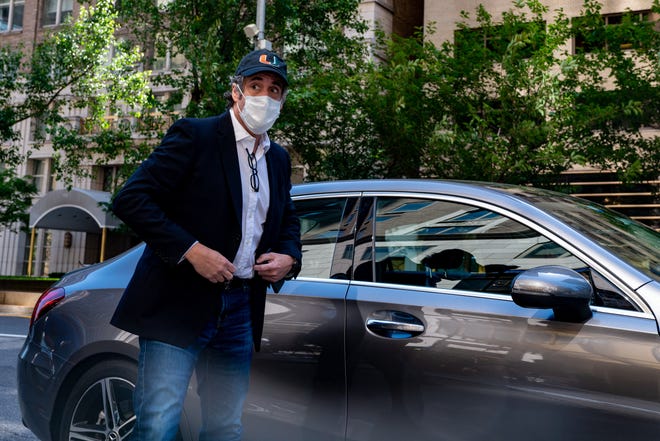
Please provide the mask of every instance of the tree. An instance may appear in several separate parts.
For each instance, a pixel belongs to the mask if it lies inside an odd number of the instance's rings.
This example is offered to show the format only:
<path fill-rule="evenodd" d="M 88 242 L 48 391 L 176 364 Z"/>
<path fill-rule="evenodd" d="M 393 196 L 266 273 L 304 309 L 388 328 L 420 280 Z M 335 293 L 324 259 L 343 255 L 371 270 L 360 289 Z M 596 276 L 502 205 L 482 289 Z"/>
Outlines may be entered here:
<path fill-rule="evenodd" d="M 365 27 L 358 15 L 359 0 L 345 0 L 329 2 L 298 0 L 277 0 L 267 2 L 266 36 L 273 44 L 274 50 L 284 54 L 289 68 L 291 91 L 287 99 L 286 110 L 276 125 L 274 137 L 282 141 L 309 166 L 309 170 L 334 169 L 338 167 L 357 167 L 348 154 L 336 164 L 329 164 L 325 153 L 336 146 L 325 142 L 331 138 L 330 132 L 342 131 L 341 118 L 350 115 L 351 106 L 344 108 L 343 99 L 348 99 L 336 85 L 348 78 L 353 79 L 355 70 L 366 58 L 366 48 L 362 36 Z M 186 60 L 185 66 L 172 69 L 154 77 L 154 82 L 176 90 L 168 99 L 158 104 L 161 112 L 172 113 L 176 105 L 182 103 L 185 97 L 190 98 L 181 114 L 200 117 L 218 114 L 225 110 L 226 102 L 222 97 L 229 87 L 229 79 L 242 56 L 253 49 L 253 43 L 244 36 L 242 28 L 256 19 L 256 2 L 252 0 L 174 0 L 158 5 L 153 0 L 120 0 L 119 4 L 124 20 L 146 50 L 145 64 L 150 67 L 158 57 L 183 55 Z M 361 130 L 355 130 L 356 137 L 362 140 Z M 363 168 L 370 167 L 368 161 L 364 161 Z"/>
<path fill-rule="evenodd" d="M 8 169 L 0 170 L 0 224 L 9 227 L 13 226 L 16 222 L 27 224 L 28 220 L 27 210 L 32 202 L 32 197 L 36 192 L 35 186 L 27 180 L 16 176 L 12 169 Z"/>
<path fill-rule="evenodd" d="M 158 57 L 183 55 L 187 61 L 184 67 L 171 69 L 156 76 L 154 82 L 170 86 L 179 91 L 167 105 L 180 104 L 184 96 L 188 94 L 189 100 L 185 112 L 185 116 L 208 116 L 222 112 L 225 107 L 224 94 L 228 89 L 229 77 L 242 57 L 253 48 L 253 42 L 247 39 L 243 32 L 243 27 L 256 20 L 256 2 L 251 0 L 173 0 L 161 3 L 150 0 L 119 0 L 118 4 L 123 18 L 146 52 L 145 63 L 150 67 Z M 300 79 L 322 70 L 322 66 L 332 64 L 349 52 L 363 49 L 344 31 L 363 28 L 357 15 L 358 0 L 346 0 L 331 2 L 311 2 L 300 0 L 277 0 L 267 3 L 266 37 L 272 42 L 275 51 L 282 52 L 286 46 L 286 56 L 293 83 L 297 84 Z"/>
<path fill-rule="evenodd" d="M 442 115 L 432 136 L 425 169 L 432 176 L 436 176 L 546 185 L 556 182 L 559 173 L 576 164 L 588 164 L 618 171 L 623 180 L 656 178 L 660 172 L 658 137 L 644 136 L 643 129 L 660 125 L 657 105 L 660 67 L 656 59 L 660 49 L 658 23 L 627 11 L 618 26 L 608 26 L 601 16 L 599 1 L 585 0 L 580 18 L 571 20 L 560 9 L 551 14 L 540 1 L 513 1 L 513 7 L 496 24 L 485 8 L 479 7 L 476 13 L 477 27 L 467 25 L 468 13 L 464 14 L 465 22 L 459 23 L 455 43 L 448 42 L 441 49 L 439 82 L 434 83 L 434 90 L 445 91 L 438 96 L 436 113 Z M 587 50 L 570 51 L 570 38 L 580 41 Z M 658 11 L 657 0 L 653 8 Z"/>
<path fill-rule="evenodd" d="M 629 11 L 620 17 L 621 21 L 615 25 L 607 25 L 601 16 L 601 4 L 594 0 L 584 0 L 584 16 L 573 23 L 573 35 L 583 43 L 571 60 L 574 74 L 567 79 L 577 90 L 571 137 L 575 139 L 574 148 L 589 163 L 597 165 L 605 169 L 616 170 L 624 181 L 643 179 L 657 179 L 660 174 L 660 136 L 645 136 L 643 129 L 660 127 L 660 60 L 660 20 Z M 654 0 L 652 12 L 660 13 L 660 1 Z"/>
<path fill-rule="evenodd" d="M 542 16 L 546 11 L 537 1 L 518 3 L 515 11 L 505 14 L 503 24 L 494 24 L 491 17 L 483 7 L 477 8 L 479 30 L 473 33 L 466 23 L 460 23 L 456 42 L 447 42 L 438 49 L 427 39 L 433 32 L 432 25 L 409 38 L 379 34 L 374 50 L 378 58 L 345 66 L 334 64 L 324 76 L 332 80 L 310 99 L 319 101 L 317 115 L 296 115 L 297 124 L 290 127 L 292 143 L 312 170 L 312 178 L 417 177 L 424 176 L 516 182 L 529 182 L 533 177 L 564 169 L 571 160 L 560 154 L 560 118 L 570 106 L 571 92 L 559 90 L 556 77 L 552 75 L 555 52 L 569 38 L 565 28 L 557 29 L 549 37 Z M 484 47 L 484 34 L 497 43 L 497 47 Z M 522 10 L 527 7 L 531 10 L 532 17 Z M 307 126 L 305 131 L 298 130 L 301 124 Z"/>
<path fill-rule="evenodd" d="M 570 23 L 560 10 L 553 22 L 546 23 L 547 8 L 536 0 L 526 1 L 515 1 L 512 9 L 504 13 L 500 22 L 495 23 L 491 15 L 481 6 L 476 11 L 476 26 L 468 26 L 469 13 L 464 12 L 453 43 L 446 42 L 440 50 L 440 63 L 442 70 L 437 77 L 441 83 L 436 89 L 443 91 L 437 98 L 436 114 L 441 115 L 431 136 L 430 148 L 426 159 L 426 171 L 433 176 L 515 183 L 540 183 L 554 180 L 559 173 L 581 159 L 570 151 L 570 124 L 572 119 L 575 90 L 565 79 L 569 66 L 564 61 L 568 55 L 564 46 L 570 37 Z"/>
<path fill-rule="evenodd" d="M 378 177 L 382 175 L 382 162 L 379 157 L 382 150 L 376 139 L 375 127 L 368 111 L 368 104 L 364 101 L 370 97 L 364 90 L 364 74 L 369 65 L 365 54 L 357 50 L 340 56 L 333 60 L 310 61 L 305 67 L 304 72 L 297 80 L 288 99 L 278 135 L 283 138 L 305 166 L 308 180 Z"/>
<path fill-rule="evenodd" d="M 106 119 L 107 114 L 135 113 L 148 99 L 148 72 L 140 72 L 137 65 L 141 57 L 139 51 L 119 42 L 114 35 L 119 27 L 112 0 L 97 0 L 92 7 L 82 8 L 78 20 L 66 24 L 37 44 L 32 52 L 24 54 L 22 48 L 0 47 L 0 141 L 3 145 L 0 160 L 5 166 L 0 193 L 2 205 L 11 202 L 13 208 L 1 212 L 7 214 L 0 218 L 0 223 L 6 225 L 20 218 L 29 204 L 34 187 L 23 183 L 15 175 L 14 166 L 24 159 L 16 143 L 21 138 L 15 126 L 20 122 L 32 118 L 38 119 L 42 124 L 41 141 L 46 133 L 50 135 L 60 177 L 70 184 L 75 176 L 85 175 L 88 161 L 95 161 L 107 151 L 114 151 L 109 145 L 122 141 L 127 149 L 125 135 L 111 130 Z M 64 116 L 66 109 L 86 109 L 82 128 L 68 125 L 69 121 Z M 19 201 L 23 201 L 22 208 L 18 207 Z M 41 144 L 37 142 L 34 148 L 39 148 Z"/>
<path fill-rule="evenodd" d="M 659 176 L 659 139 L 643 135 L 644 127 L 658 127 L 659 62 L 658 23 L 627 12 L 618 26 L 607 26 L 600 13 L 600 4 L 594 0 L 585 0 L 581 19 L 571 20 L 560 10 L 551 12 L 538 0 L 516 0 L 498 21 L 481 5 L 473 15 L 464 11 L 453 40 L 436 47 L 429 42 L 432 25 L 410 38 L 381 36 L 374 51 L 383 60 L 330 66 L 318 90 L 306 90 L 304 98 L 316 105 L 294 110 L 295 122 L 288 126 L 291 143 L 310 167 L 312 178 L 435 177 L 484 180 L 524 184 L 553 185 L 561 172 L 576 164 L 589 164 L 618 170 L 624 181 Z M 590 51 L 573 54 L 568 43 L 573 38 L 581 39 Z"/>
<path fill-rule="evenodd" d="M 14 167 L 21 162 L 21 156 L 15 147 L 11 147 L 11 143 L 20 140 L 19 135 L 12 126 L 14 121 L 18 122 L 17 114 L 19 110 L 11 102 L 12 96 L 11 92 L 19 75 L 20 69 L 21 54 L 5 48 L 0 48 L 0 143 L 2 147 L 0 151 L 0 226 L 10 226 L 16 222 L 25 222 L 27 209 L 30 205 L 32 196 L 36 193 L 36 188 L 27 180 L 16 176 Z"/>
<path fill-rule="evenodd" d="M 358 1 L 312 2 L 297 0 L 275 0 L 268 3 L 266 36 L 272 41 L 276 51 L 284 52 L 290 67 L 291 92 L 274 136 L 283 141 L 307 168 L 309 179 L 404 177 L 438 177 L 546 185 L 555 181 L 558 174 L 575 164 L 593 164 L 617 169 L 625 180 L 658 175 L 659 161 L 658 138 L 643 137 L 643 128 L 658 125 L 658 33 L 653 29 L 657 24 L 632 14 L 625 15 L 617 27 L 607 26 L 600 16 L 600 4 L 595 0 L 585 0 L 582 18 L 571 20 L 560 10 L 551 12 L 538 0 L 513 0 L 511 9 L 495 20 L 482 6 L 473 15 L 464 11 L 453 40 L 436 47 L 428 41 L 433 25 L 409 38 L 380 35 L 375 44 L 364 41 L 365 26 L 358 17 Z M 66 153 L 68 158 L 75 158 L 78 151 L 92 152 L 99 157 L 123 157 L 130 166 L 144 158 L 170 121 L 183 115 L 201 117 L 223 112 L 228 80 L 240 58 L 253 47 L 241 30 L 256 17 L 254 0 L 172 0 L 164 3 L 151 0 L 119 0 L 122 21 L 145 51 L 144 65 L 148 68 L 167 57 L 183 56 L 187 62 L 151 77 L 154 84 L 172 91 L 164 101 L 150 100 L 153 111 L 140 114 L 140 129 L 146 130 L 146 140 L 138 145 L 127 130 L 102 130 L 93 140 L 74 137 L 64 144 L 79 147 Z M 576 37 L 587 50 L 573 54 L 569 40 Z M 65 141 L 71 132 L 58 132 Z"/>

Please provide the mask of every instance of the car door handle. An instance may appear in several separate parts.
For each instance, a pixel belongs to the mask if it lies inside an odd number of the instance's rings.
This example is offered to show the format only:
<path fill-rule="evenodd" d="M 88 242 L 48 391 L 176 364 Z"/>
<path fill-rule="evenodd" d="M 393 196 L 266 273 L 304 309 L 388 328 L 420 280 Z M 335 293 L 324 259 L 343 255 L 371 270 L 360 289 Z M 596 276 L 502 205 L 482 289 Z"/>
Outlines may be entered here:
<path fill-rule="evenodd" d="M 410 338 L 422 334 L 425 328 L 421 321 L 412 315 L 398 311 L 378 311 L 366 320 L 366 327 L 375 334 L 384 337 L 397 339 Z"/>

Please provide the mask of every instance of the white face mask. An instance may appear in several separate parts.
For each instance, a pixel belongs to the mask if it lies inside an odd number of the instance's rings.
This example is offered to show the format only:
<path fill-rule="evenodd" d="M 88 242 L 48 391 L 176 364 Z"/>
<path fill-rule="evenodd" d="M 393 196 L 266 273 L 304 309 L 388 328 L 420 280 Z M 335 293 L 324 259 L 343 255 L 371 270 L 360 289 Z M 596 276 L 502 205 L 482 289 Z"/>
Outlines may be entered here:
<path fill-rule="evenodd" d="M 279 116 L 280 112 L 281 102 L 266 96 L 245 96 L 239 86 L 237 87 L 239 92 L 243 95 L 245 102 L 243 109 L 240 112 L 240 116 L 249 131 L 257 135 L 261 135 L 271 128 Z"/>

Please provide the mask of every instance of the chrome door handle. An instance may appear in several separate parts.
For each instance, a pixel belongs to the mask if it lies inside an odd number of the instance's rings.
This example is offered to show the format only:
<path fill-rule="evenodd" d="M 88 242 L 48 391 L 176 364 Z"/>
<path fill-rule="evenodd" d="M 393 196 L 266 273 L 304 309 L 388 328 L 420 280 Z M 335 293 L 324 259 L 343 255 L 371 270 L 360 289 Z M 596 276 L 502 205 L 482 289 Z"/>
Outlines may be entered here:
<path fill-rule="evenodd" d="M 373 333 L 383 337 L 398 339 L 405 338 L 410 338 L 422 334 L 425 328 L 422 322 L 415 317 L 409 314 L 397 311 L 379 311 L 371 315 L 378 317 L 371 317 L 366 320 L 366 327 Z"/>

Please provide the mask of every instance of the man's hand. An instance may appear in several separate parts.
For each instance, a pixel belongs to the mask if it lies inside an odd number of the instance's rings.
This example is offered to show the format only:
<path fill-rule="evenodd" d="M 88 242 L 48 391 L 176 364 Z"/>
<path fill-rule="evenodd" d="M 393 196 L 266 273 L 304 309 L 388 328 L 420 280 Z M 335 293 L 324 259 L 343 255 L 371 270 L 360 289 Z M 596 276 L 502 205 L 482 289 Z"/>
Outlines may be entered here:
<path fill-rule="evenodd" d="M 234 265 L 220 253 L 199 243 L 195 243 L 184 256 L 192 265 L 197 273 L 211 282 L 216 283 L 231 280 L 236 269 Z"/>
<path fill-rule="evenodd" d="M 261 254 L 256 260 L 256 264 L 254 267 L 255 272 L 263 279 L 268 282 L 276 282 L 284 278 L 291 270 L 293 266 L 294 260 L 291 256 L 272 252 Z"/>

